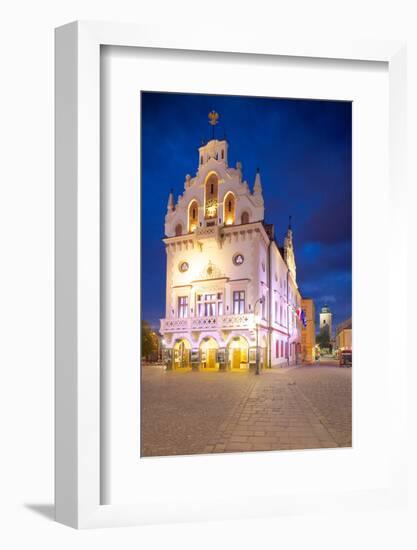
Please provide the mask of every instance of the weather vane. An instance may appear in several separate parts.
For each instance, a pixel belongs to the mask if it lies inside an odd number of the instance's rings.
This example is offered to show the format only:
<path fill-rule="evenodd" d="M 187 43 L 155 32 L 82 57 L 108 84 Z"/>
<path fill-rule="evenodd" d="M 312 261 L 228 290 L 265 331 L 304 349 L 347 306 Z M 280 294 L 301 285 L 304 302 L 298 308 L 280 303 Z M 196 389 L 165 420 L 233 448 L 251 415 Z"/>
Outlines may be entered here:
<path fill-rule="evenodd" d="M 209 121 L 209 123 L 212 127 L 212 139 L 214 139 L 214 128 L 216 124 L 217 126 L 219 119 L 219 115 L 216 111 L 212 110 L 208 115 Z"/>

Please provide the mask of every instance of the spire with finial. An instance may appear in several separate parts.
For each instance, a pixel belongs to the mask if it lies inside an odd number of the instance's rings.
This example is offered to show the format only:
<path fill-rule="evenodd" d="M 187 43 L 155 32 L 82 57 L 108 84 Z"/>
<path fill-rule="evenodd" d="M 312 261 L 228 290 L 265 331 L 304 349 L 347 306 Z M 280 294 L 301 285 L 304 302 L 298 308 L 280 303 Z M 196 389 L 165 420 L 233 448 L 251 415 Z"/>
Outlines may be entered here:
<path fill-rule="evenodd" d="M 216 111 L 212 110 L 208 115 L 209 121 L 209 123 L 212 127 L 212 139 L 214 139 L 214 131 L 215 127 L 218 123 L 219 119 L 219 115 Z"/>
<path fill-rule="evenodd" d="M 173 212 L 174 208 L 174 202 L 173 189 L 171 189 L 168 200 L 167 209 L 167 213 L 169 213 Z"/>
<path fill-rule="evenodd" d="M 260 173 L 259 166 L 256 171 L 256 175 L 254 185 L 254 194 L 257 195 L 262 195 L 262 187 Z"/>

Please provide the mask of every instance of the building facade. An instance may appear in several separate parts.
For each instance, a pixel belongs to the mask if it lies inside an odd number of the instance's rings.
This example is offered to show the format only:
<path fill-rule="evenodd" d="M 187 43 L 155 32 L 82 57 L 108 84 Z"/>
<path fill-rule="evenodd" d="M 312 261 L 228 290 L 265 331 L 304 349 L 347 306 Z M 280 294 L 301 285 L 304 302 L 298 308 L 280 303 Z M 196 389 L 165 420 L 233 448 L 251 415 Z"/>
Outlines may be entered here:
<path fill-rule="evenodd" d="M 315 306 L 313 300 L 309 298 L 303 298 L 301 301 L 301 307 L 305 313 L 306 325 L 302 327 L 301 335 L 302 349 L 302 360 L 304 363 L 311 364 L 315 362 L 316 329 L 315 316 Z"/>
<path fill-rule="evenodd" d="M 327 326 L 329 329 L 329 338 L 332 339 L 332 313 L 330 309 L 327 305 L 324 305 L 321 310 L 320 315 L 320 330 Z"/>
<path fill-rule="evenodd" d="M 344 351 L 352 351 L 352 319 L 350 318 L 337 325 L 336 334 L 336 342 L 337 348 L 339 352 Z"/>
<path fill-rule="evenodd" d="M 183 193 L 176 199 L 170 192 L 165 222 L 166 276 L 166 311 L 159 330 L 164 337 L 165 359 L 168 368 L 181 369 L 197 368 L 204 370 L 230 369 L 239 370 L 255 367 L 257 360 L 261 367 L 279 366 L 298 363 L 301 359 L 301 324 L 295 311 L 301 307 L 301 298 L 296 281 L 296 267 L 291 226 L 287 230 L 282 248 L 275 242 L 273 226 L 265 224 L 261 176 L 257 171 L 252 191 L 243 177 L 241 162 L 234 167 L 228 166 L 228 141 L 212 139 L 198 149 L 198 167 L 195 176 L 186 175 Z"/>

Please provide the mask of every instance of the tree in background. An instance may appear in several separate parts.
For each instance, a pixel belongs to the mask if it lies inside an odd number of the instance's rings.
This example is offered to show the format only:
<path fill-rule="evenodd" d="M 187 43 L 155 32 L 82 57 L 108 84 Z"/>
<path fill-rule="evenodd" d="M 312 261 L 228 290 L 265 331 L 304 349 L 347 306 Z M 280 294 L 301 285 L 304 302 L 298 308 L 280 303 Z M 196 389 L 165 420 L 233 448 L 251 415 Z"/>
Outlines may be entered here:
<path fill-rule="evenodd" d="M 158 337 L 155 331 L 153 331 L 151 327 L 147 321 L 142 320 L 141 325 L 141 356 L 149 360 L 153 358 L 156 359 L 158 354 Z"/>
<path fill-rule="evenodd" d="M 332 347 L 330 339 L 330 334 L 329 327 L 328 325 L 324 325 L 320 330 L 320 332 L 316 339 L 317 344 L 319 345 L 321 350 L 327 349 L 331 351 Z"/>

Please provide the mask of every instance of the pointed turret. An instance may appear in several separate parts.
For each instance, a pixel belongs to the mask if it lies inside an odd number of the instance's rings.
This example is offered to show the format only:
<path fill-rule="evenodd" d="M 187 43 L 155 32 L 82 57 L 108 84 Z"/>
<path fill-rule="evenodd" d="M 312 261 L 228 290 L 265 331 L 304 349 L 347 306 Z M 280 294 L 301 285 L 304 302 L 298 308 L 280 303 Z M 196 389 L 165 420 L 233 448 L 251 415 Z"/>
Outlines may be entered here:
<path fill-rule="evenodd" d="M 257 168 L 257 169 L 253 190 L 253 199 L 256 205 L 260 207 L 264 207 L 264 201 L 263 197 L 262 190 L 261 178 L 259 168 Z M 262 218 L 263 220 L 263 216 L 262 214 Z"/>
<path fill-rule="evenodd" d="M 168 200 L 167 209 L 167 214 L 168 214 L 174 211 L 174 198 L 172 189 L 171 189 Z"/>
<path fill-rule="evenodd" d="M 288 227 L 284 241 L 284 259 L 290 272 L 291 272 L 294 282 L 296 281 L 296 267 L 294 250 L 292 229 L 291 222 L 291 216 L 289 216 L 289 222 Z"/>
<path fill-rule="evenodd" d="M 262 195 L 262 187 L 260 173 L 259 168 L 257 168 L 257 169 L 254 186 L 254 195 L 258 195 L 258 196 Z"/>

